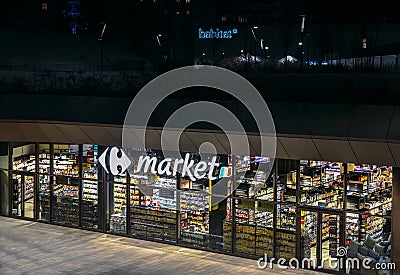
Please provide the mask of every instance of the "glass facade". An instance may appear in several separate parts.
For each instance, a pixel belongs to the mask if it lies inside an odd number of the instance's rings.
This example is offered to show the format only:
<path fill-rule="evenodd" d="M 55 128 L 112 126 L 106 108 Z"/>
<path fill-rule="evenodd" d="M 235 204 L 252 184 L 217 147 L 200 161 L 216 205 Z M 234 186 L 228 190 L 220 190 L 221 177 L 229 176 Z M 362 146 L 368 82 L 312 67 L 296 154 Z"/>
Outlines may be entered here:
<path fill-rule="evenodd" d="M 4 143 L 0 145 L 0 209 L 2 214 L 123 235 L 162 241 L 258 258 L 264 256 L 289 259 L 315 258 L 316 263 L 327 269 L 336 269 L 325 263 L 326 259 L 335 259 L 338 248 L 373 239 L 376 244 L 385 248 L 382 257 L 390 257 L 391 214 L 392 200 L 392 166 L 365 165 L 323 161 L 270 159 L 250 156 L 218 156 L 219 163 L 233 171 L 228 177 L 229 188 L 236 184 L 236 190 L 217 204 L 211 204 L 214 181 L 206 179 L 194 180 L 180 175 L 170 176 L 140 172 L 134 163 L 133 172 L 115 176 L 107 173 L 99 164 L 99 157 L 106 148 L 97 145 L 85 144 L 76 145 L 62 144 Z M 260 164 L 269 166 L 272 170 L 269 176 L 256 171 Z M 160 152 L 149 150 L 147 154 L 162 159 Z M 199 154 L 190 153 L 191 160 L 199 158 Z"/>

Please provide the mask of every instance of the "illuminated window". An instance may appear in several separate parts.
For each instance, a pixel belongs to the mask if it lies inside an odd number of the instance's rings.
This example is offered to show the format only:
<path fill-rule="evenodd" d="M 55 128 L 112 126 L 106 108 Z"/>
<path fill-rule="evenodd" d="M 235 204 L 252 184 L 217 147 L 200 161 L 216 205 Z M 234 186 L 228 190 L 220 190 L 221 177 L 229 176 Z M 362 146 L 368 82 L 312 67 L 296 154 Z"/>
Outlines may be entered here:
<path fill-rule="evenodd" d="M 362 48 L 365 49 L 367 48 L 367 39 L 365 38 L 363 38 L 362 43 Z"/>
<path fill-rule="evenodd" d="M 190 15 L 190 11 L 186 11 L 186 14 L 187 16 Z"/>
<path fill-rule="evenodd" d="M 48 8 L 47 3 L 43 2 L 42 5 L 42 10 L 47 10 Z"/>
<path fill-rule="evenodd" d="M 222 16 L 221 19 L 222 22 L 226 22 L 227 21 L 227 17 L 226 16 Z"/>
<path fill-rule="evenodd" d="M 186 0 L 186 3 L 189 4 L 190 2 L 190 0 Z"/>
<path fill-rule="evenodd" d="M 241 16 L 239 17 L 238 18 L 238 22 L 241 23 L 247 23 L 247 18 L 242 16 Z"/>

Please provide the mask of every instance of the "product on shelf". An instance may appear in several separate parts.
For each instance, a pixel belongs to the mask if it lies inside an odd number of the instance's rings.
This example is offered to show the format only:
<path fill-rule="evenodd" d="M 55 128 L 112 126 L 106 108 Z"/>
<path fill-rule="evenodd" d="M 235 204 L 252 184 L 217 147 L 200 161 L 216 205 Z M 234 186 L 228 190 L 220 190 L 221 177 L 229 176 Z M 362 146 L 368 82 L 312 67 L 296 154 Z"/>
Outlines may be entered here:
<path fill-rule="evenodd" d="M 55 197 L 53 205 L 54 209 L 54 222 L 70 225 L 79 226 L 79 186 L 76 184 L 64 183 L 66 184 L 59 184 L 54 186 L 54 195 Z"/>
<path fill-rule="evenodd" d="M 288 259 L 295 258 L 296 254 L 296 235 L 294 230 L 277 229 L 276 234 L 277 245 L 276 246 L 275 256 L 278 258 L 283 258 Z"/>
<path fill-rule="evenodd" d="M 82 209 L 82 227 L 97 229 L 98 227 L 98 185 L 97 181 L 84 180 L 83 183 Z"/>
<path fill-rule="evenodd" d="M 114 214 L 111 214 L 110 219 L 110 231 L 112 232 L 124 234 L 126 233 L 127 226 L 126 223 L 126 216 L 127 194 L 127 185 L 120 183 L 113 183 L 110 185 L 114 188 L 112 189 L 113 195 L 113 203 L 111 204 L 113 208 L 109 211 Z"/>
<path fill-rule="evenodd" d="M 244 224 L 236 223 L 235 252 L 250 255 L 272 255 L 273 251 L 273 228 L 269 228 L 260 226 L 257 226 L 253 224 Z M 223 226 L 224 235 L 223 236 L 224 249 L 228 251 L 232 251 L 232 222 L 228 220 L 225 220 Z"/>
<path fill-rule="evenodd" d="M 176 241 L 176 232 L 177 215 L 175 210 L 165 209 L 154 209 L 149 207 L 131 206 L 131 231 L 132 235 L 141 237 L 157 239 L 169 241 Z"/>
<path fill-rule="evenodd" d="M 32 155 L 24 155 L 16 157 L 13 158 L 13 170 L 25 171 L 30 172 L 35 172 L 35 165 L 36 163 L 35 156 L 34 154 Z"/>

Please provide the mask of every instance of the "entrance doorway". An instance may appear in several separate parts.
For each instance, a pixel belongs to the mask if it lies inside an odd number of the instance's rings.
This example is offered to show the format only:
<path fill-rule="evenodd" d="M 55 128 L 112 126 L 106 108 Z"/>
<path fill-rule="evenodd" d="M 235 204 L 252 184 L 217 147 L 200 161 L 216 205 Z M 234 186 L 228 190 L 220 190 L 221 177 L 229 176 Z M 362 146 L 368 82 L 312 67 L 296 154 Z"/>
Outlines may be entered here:
<path fill-rule="evenodd" d="M 323 210 L 312 210 L 304 208 L 299 209 L 301 216 L 301 226 L 300 253 L 300 257 L 302 260 L 306 258 L 310 260 L 304 264 L 310 266 L 315 266 L 319 269 L 334 271 L 339 271 L 341 266 L 340 261 L 341 255 L 340 254 L 342 250 L 337 250 L 341 247 L 345 247 L 343 233 L 341 229 L 341 225 L 343 222 L 343 213 L 335 211 Z"/>
<path fill-rule="evenodd" d="M 34 175 L 16 174 L 12 174 L 12 215 L 32 219 L 34 219 L 35 209 L 35 191 L 34 193 L 35 184 Z"/>

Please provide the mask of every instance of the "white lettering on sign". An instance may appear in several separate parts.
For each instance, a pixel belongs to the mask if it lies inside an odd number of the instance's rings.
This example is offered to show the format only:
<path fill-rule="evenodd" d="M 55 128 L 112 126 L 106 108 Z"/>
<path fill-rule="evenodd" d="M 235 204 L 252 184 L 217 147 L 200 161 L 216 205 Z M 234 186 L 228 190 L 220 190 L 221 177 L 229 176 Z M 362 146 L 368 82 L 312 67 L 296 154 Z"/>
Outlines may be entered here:
<path fill-rule="evenodd" d="M 217 157 L 214 156 L 210 162 L 201 161 L 196 164 L 190 159 L 190 155 L 191 154 L 187 153 L 184 159 L 180 159 L 172 160 L 171 158 L 167 158 L 161 161 L 156 169 L 157 157 L 141 156 L 140 155 L 137 166 L 137 170 L 142 171 L 145 173 L 149 172 L 149 167 L 151 173 L 157 173 L 161 175 L 171 175 L 176 176 L 179 166 L 182 165 L 182 177 L 188 176 L 192 181 L 206 177 L 207 173 L 206 172 L 208 167 L 208 179 L 213 180 L 219 178 L 213 176 L 215 167 L 219 167 L 219 163 L 217 163 Z M 171 167 L 174 169 L 171 172 Z"/>

